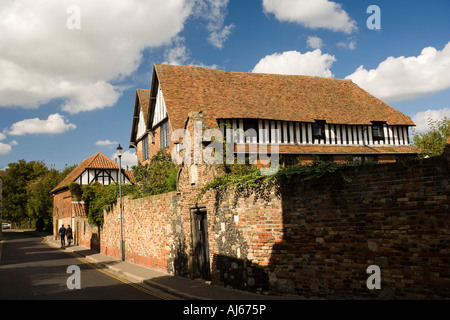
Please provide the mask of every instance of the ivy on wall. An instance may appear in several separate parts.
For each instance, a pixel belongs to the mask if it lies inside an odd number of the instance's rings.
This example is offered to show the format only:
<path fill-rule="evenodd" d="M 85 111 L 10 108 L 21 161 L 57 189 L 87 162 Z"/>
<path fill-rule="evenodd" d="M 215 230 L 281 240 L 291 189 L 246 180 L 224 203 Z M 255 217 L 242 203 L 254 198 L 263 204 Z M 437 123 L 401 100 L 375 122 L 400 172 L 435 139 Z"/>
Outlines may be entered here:
<path fill-rule="evenodd" d="M 310 164 L 302 165 L 301 163 L 291 167 L 279 167 L 277 171 L 271 175 L 263 175 L 257 167 L 253 165 L 226 165 L 225 174 L 217 177 L 212 181 L 204 186 L 198 194 L 196 199 L 198 200 L 209 190 L 214 190 L 220 193 L 228 189 L 233 189 L 238 192 L 260 192 L 265 189 L 268 190 L 274 187 L 278 188 L 282 182 L 288 182 L 295 178 L 297 180 L 304 181 L 323 178 L 322 177 L 327 174 L 337 173 L 345 182 L 351 182 L 351 180 L 345 172 L 345 168 L 362 165 L 355 163 L 347 163 L 343 164 L 327 161 L 314 161 Z"/>

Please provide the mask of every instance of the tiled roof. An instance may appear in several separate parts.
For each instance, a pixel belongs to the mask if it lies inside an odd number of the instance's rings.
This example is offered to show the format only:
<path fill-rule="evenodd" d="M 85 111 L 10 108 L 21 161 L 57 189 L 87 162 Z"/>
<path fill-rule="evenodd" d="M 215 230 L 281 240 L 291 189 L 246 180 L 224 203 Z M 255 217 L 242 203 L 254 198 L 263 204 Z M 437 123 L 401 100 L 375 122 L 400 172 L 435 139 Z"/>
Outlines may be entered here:
<path fill-rule="evenodd" d="M 80 165 L 79 165 L 61 181 L 61 183 L 50 192 L 54 193 L 58 191 L 67 187 L 68 183 L 74 181 L 87 169 L 115 169 L 119 170 L 119 164 L 104 155 L 100 151 L 98 153 L 82 161 Z M 125 171 L 128 178 L 133 182 L 135 182 L 135 178 L 131 171 Z"/>
<path fill-rule="evenodd" d="M 85 203 L 83 202 L 74 202 L 73 200 L 72 205 L 72 212 L 74 216 L 86 216 L 85 207 Z"/>
<path fill-rule="evenodd" d="M 143 113 L 144 119 L 146 125 L 147 127 L 148 114 L 149 108 L 150 90 L 142 89 L 137 89 L 137 94 L 139 101 L 140 106 Z"/>
<path fill-rule="evenodd" d="M 140 106 L 140 110 L 142 110 L 144 121 L 146 128 L 148 124 L 150 97 L 151 90 L 141 89 L 137 89 L 136 94 L 132 126 L 130 142 L 130 147 L 135 147 L 137 130 L 139 124 L 140 118 L 140 114 L 139 110 L 138 105 Z"/>
<path fill-rule="evenodd" d="M 217 127 L 217 119 L 224 118 L 240 118 L 271 119 L 288 121 L 311 122 L 318 120 L 325 120 L 329 123 L 337 124 L 370 125 L 372 121 L 386 121 L 390 125 L 415 125 L 409 117 L 391 107 L 362 89 L 350 80 L 345 80 L 330 78 L 305 76 L 233 72 L 190 66 L 176 66 L 161 64 L 155 64 L 155 72 L 162 90 L 167 110 L 173 129 L 183 128 L 189 112 L 202 110 L 205 117 L 211 127 Z"/>
<path fill-rule="evenodd" d="M 339 145 L 279 145 L 279 150 L 277 151 L 281 154 L 356 154 L 402 154 L 400 153 L 409 154 L 414 154 L 418 152 L 417 148 L 413 146 L 377 146 Z M 271 151 L 270 143 L 267 147 L 267 152 Z M 247 143 L 245 150 L 248 154 L 249 148 Z M 238 151 L 238 145 L 235 146 L 235 151 Z"/>

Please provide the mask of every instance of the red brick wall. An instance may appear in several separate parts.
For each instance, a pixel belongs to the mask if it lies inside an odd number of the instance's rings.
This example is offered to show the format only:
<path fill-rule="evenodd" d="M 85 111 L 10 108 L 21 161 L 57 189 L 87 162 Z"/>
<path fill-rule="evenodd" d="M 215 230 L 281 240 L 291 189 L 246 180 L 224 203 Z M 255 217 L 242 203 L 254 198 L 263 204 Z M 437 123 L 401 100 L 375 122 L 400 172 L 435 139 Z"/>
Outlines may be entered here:
<path fill-rule="evenodd" d="M 129 197 L 124 197 L 123 202 L 123 235 L 126 261 L 141 264 L 150 267 L 165 271 L 170 271 L 168 264 L 171 258 L 171 252 L 174 240 L 172 219 L 176 209 L 174 205 L 176 204 L 176 192 L 163 194 L 139 199 L 133 199 Z M 100 236 L 101 245 L 100 249 L 102 253 L 120 258 L 120 221 L 118 218 L 120 209 L 117 204 L 111 212 L 105 212 L 103 225 Z"/>
<path fill-rule="evenodd" d="M 53 223 L 54 231 L 53 233 L 56 240 L 58 238 L 59 220 L 62 219 L 63 224 L 67 227 L 68 224 L 72 224 L 71 219 L 72 215 L 71 211 L 71 207 L 72 200 L 71 193 L 67 188 L 67 190 L 60 192 L 53 197 Z"/>

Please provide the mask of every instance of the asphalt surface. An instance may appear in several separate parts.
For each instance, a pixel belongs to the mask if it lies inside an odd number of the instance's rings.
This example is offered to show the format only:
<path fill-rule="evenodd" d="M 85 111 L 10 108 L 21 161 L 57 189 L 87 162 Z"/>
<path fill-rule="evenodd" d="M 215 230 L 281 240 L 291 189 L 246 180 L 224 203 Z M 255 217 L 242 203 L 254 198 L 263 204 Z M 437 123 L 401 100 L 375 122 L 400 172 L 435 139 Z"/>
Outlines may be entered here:
<path fill-rule="evenodd" d="M 160 292 L 153 291 L 149 288 L 132 283 L 118 277 L 84 260 L 75 254 L 52 248 L 42 242 L 42 238 L 33 236 L 25 232 L 18 232 L 4 231 L 2 240 L 0 244 L 0 300 L 31 300 L 36 299 L 45 300 L 50 299 L 69 300 L 167 300 L 171 297 Z M 77 282 L 76 275 L 79 274 L 80 289 L 72 288 Z M 75 272 L 68 267 L 79 266 L 79 273 Z"/>

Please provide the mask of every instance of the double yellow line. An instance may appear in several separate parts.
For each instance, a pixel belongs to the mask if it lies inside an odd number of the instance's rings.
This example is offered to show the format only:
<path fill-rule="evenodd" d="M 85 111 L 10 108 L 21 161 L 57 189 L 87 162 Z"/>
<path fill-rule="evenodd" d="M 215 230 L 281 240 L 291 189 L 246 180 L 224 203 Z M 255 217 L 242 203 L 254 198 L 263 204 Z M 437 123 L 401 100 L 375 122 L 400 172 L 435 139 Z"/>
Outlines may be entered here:
<path fill-rule="evenodd" d="M 172 300 L 171 298 L 161 295 L 145 288 L 139 285 L 117 276 L 98 267 L 90 262 L 86 259 L 74 253 L 57 248 L 60 251 L 68 254 L 77 259 L 83 263 L 96 270 L 108 276 L 120 281 L 137 289 L 143 292 L 161 299 L 166 300 Z M 51 247 L 50 245 L 43 240 L 42 243 L 43 243 Z"/>

